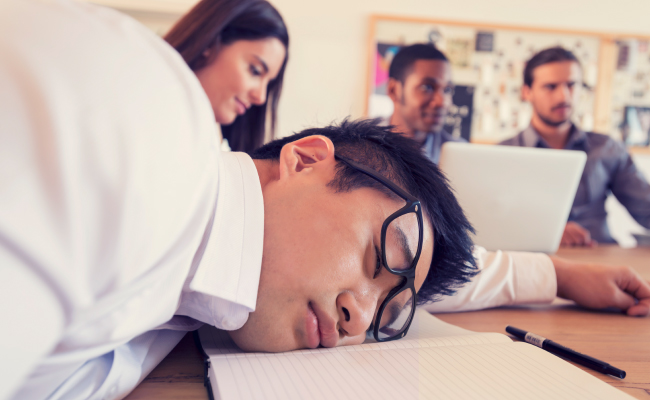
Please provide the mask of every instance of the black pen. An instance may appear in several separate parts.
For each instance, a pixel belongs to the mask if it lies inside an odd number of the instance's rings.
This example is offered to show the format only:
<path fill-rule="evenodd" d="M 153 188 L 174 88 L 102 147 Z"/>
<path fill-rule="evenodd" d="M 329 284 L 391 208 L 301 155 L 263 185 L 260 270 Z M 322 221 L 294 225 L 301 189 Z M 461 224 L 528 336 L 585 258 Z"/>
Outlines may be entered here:
<path fill-rule="evenodd" d="M 607 363 L 586 355 L 580 353 L 563 346 L 553 341 L 538 335 L 511 326 L 507 326 L 505 331 L 519 339 L 539 347 L 553 354 L 567 359 L 581 365 L 602 373 L 611 375 L 624 380 L 627 372 L 614 367 Z"/>

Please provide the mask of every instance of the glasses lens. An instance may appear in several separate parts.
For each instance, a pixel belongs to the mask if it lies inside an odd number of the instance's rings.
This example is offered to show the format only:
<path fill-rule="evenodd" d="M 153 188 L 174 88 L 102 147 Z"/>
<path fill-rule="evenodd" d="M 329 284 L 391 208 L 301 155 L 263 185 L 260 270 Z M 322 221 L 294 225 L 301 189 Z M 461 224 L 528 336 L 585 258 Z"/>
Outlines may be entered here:
<path fill-rule="evenodd" d="M 419 228 L 417 216 L 415 212 L 409 212 L 393 220 L 387 227 L 385 241 L 385 250 L 386 260 L 388 268 L 394 271 L 405 271 L 412 267 L 412 264 L 417 251 L 419 236 Z"/>
<path fill-rule="evenodd" d="M 414 308 L 415 304 L 413 292 L 410 288 L 407 288 L 390 300 L 384 309 L 380 318 L 379 327 L 379 339 L 382 340 L 392 338 L 401 334 L 410 323 L 412 309 Z"/>

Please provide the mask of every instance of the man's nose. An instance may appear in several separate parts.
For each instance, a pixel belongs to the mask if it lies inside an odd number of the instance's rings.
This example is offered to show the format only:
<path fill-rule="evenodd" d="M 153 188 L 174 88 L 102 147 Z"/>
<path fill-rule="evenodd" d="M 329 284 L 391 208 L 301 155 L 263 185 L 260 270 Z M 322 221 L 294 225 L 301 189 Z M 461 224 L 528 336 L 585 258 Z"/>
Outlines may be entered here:
<path fill-rule="evenodd" d="M 373 320 L 377 302 L 377 295 L 369 293 L 362 295 L 349 291 L 345 291 L 339 294 L 336 301 L 340 327 L 347 336 L 356 336 L 365 333 Z"/>
<path fill-rule="evenodd" d="M 439 88 L 434 92 L 433 96 L 432 103 L 435 107 L 440 107 L 444 106 L 447 99 L 445 98 L 447 97 L 444 92 L 444 89 L 440 88 Z"/>
<path fill-rule="evenodd" d="M 436 109 L 446 109 L 450 107 L 453 102 L 452 98 L 453 97 L 446 93 L 444 88 L 438 88 L 434 93 L 429 104 L 432 107 Z"/>
<path fill-rule="evenodd" d="M 560 85 L 558 88 L 559 96 L 559 100 L 564 101 L 562 102 L 567 102 L 569 101 L 571 97 L 572 89 L 568 84 L 563 84 L 565 85 Z"/>

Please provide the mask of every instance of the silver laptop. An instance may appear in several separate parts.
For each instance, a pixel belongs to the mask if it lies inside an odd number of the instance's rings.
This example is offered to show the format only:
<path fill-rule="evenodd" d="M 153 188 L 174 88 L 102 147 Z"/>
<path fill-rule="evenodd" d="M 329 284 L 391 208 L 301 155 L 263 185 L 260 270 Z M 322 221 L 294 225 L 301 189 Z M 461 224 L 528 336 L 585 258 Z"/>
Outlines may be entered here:
<path fill-rule="evenodd" d="M 554 253 L 558 247 L 586 161 L 586 153 L 578 151 L 559 150 L 447 142 L 443 145 L 439 165 L 448 178 L 466 215 L 476 230 L 475 243 L 490 250 L 528 251 Z"/>

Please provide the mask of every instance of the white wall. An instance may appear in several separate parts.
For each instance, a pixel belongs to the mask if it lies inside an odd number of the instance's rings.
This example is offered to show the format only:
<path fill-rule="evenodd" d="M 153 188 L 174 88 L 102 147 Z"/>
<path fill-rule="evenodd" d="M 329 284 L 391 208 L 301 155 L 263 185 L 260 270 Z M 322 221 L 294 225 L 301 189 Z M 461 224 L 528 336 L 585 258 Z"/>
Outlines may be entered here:
<path fill-rule="evenodd" d="M 367 65 L 369 18 L 370 14 L 387 14 L 457 20 L 595 31 L 623 32 L 650 35 L 650 0 L 430 0 L 270 0 L 281 12 L 290 30 L 290 57 L 280 109 L 278 134 L 282 136 L 311 125 L 327 123 L 349 115 L 359 117 L 363 115 Z"/>

